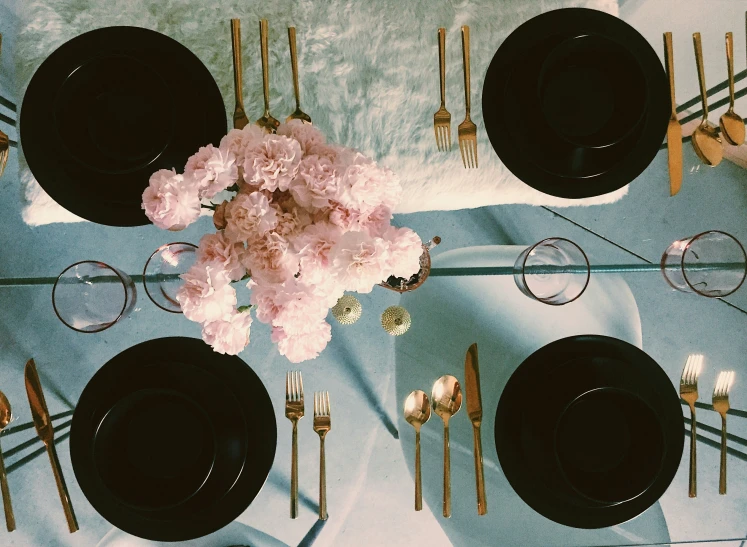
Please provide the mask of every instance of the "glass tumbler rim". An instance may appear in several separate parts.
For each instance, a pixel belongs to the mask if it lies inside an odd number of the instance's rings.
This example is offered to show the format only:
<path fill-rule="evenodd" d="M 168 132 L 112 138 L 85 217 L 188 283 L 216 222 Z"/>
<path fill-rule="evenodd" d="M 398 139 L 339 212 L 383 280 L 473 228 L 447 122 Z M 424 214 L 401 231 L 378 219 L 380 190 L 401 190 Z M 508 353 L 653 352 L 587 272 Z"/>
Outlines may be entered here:
<path fill-rule="evenodd" d="M 148 286 L 146 273 L 149 265 L 152 259 L 166 249 L 172 246 L 181 245 L 192 248 L 196 251 L 199 246 L 189 242 L 178 241 L 164 244 L 159 247 L 150 255 L 143 268 L 143 285 L 148 298 L 160 309 L 170 313 L 181 314 L 181 310 L 175 310 L 167 308 L 158 303 L 151 293 Z"/>
<path fill-rule="evenodd" d="M 537 301 L 548 305 L 559 306 L 570 303 L 578 299 L 586 290 L 590 281 L 590 265 L 588 257 L 583 249 L 577 244 L 571 240 L 563 237 L 549 237 L 543 239 L 536 243 L 528 247 L 522 252 L 523 256 L 521 267 L 521 276 L 523 285 L 527 292 Z M 541 245 L 544 245 L 554 241 L 563 241 L 569 243 L 577 249 L 583 257 L 587 268 L 586 280 L 583 286 L 577 295 L 570 299 L 562 302 L 553 302 L 545 298 L 538 297 L 531 289 L 527 281 L 525 271 L 527 260 L 534 249 Z"/>
<path fill-rule="evenodd" d="M 59 320 L 67 327 L 77 332 L 88 334 L 92 334 L 104 331 L 118 322 L 124 315 L 127 308 L 128 301 L 127 294 L 127 282 L 119 271 L 114 267 L 102 261 L 96 260 L 81 260 L 66 267 L 58 276 L 54 284 L 52 294 L 52 302 L 54 311 Z M 75 267 L 83 264 L 93 264 L 111 270 L 118 278 L 125 292 L 122 308 L 115 319 L 94 330 L 82 330 L 71 325 L 63 319 L 57 307 L 55 296 L 58 284 L 66 272 Z"/>
<path fill-rule="evenodd" d="M 707 298 L 720 298 L 731 295 L 741 287 L 747 276 L 747 253 L 739 240 L 729 233 L 719 230 L 706 230 L 688 238 L 683 238 L 688 241 L 684 246 L 680 260 L 680 266 L 684 280 L 687 285 L 694 293 Z M 718 234 L 726 236 L 736 243 L 745 259 L 745 271 L 741 280 L 734 289 L 726 293 L 717 295 L 705 293 L 695 288 L 688 278 L 687 271 L 685 264 L 685 257 L 692 244 L 696 241 L 709 234 Z M 667 253 L 662 257 L 662 264 Z"/>

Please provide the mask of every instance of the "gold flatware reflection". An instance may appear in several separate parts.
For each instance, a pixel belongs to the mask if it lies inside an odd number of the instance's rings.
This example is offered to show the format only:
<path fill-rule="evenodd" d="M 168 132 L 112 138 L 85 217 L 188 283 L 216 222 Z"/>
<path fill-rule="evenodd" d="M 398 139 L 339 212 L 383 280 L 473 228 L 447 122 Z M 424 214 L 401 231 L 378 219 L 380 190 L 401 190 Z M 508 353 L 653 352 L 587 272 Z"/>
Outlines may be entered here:
<path fill-rule="evenodd" d="M 39 437 L 45 445 L 50 460 L 58 491 L 66 517 L 70 533 L 74 533 L 79 529 L 57 454 L 54 442 L 54 430 L 45 400 L 40 380 L 36 368 L 34 360 L 30 358 L 25 367 L 25 384 L 32 415 L 33 422 Z"/>
<path fill-rule="evenodd" d="M 10 532 L 14 531 L 16 528 L 10 493 L 8 485 L 6 469 L 5 468 L 2 450 L 0 447 L 0 488 L 2 491 L 2 496 L 7 530 Z M 11 406 L 8 400 L 4 394 L 0 391 L 0 433 L 11 421 L 12 417 Z"/>
<path fill-rule="evenodd" d="M 4 132 L 0 130 L 0 177 L 2 177 L 7 164 L 9 153 L 9 140 L 8 136 Z M 2 34 L 0 34 L 0 56 L 2 51 Z"/>
<path fill-rule="evenodd" d="M 325 449 L 325 436 L 331 429 L 331 418 L 329 392 L 314 392 L 314 417 L 313 428 L 320 438 L 320 468 L 319 489 L 320 493 L 319 502 L 319 520 L 328 520 L 326 489 L 326 472 Z"/>
<path fill-rule="evenodd" d="M 465 382 L 467 411 L 473 426 L 474 459 L 475 469 L 478 515 L 487 515 L 487 503 L 485 491 L 481 437 L 482 406 L 481 401 L 479 369 L 478 352 L 477 344 L 473 343 L 468 349 L 465 357 Z"/>
<path fill-rule="evenodd" d="M 664 35 L 665 62 L 669 83 L 671 106 L 671 113 L 667 128 L 668 167 L 670 187 L 670 196 L 674 196 L 680 191 L 682 182 L 683 170 L 682 141 L 682 129 L 677 116 L 677 106 L 675 98 L 675 90 L 672 33 L 667 31 Z"/>
<path fill-rule="evenodd" d="M 680 397 L 688 404 L 691 414 L 690 468 L 689 469 L 689 497 L 697 497 L 697 491 L 696 438 L 696 424 L 695 403 L 698 399 L 697 382 L 703 366 L 703 355 L 697 354 L 689 355 L 682 373 L 680 384 Z"/>
<path fill-rule="evenodd" d="M 703 112 L 703 117 L 701 122 L 692 134 L 692 144 L 695 151 L 698 156 L 704 164 L 714 167 L 720 163 L 723 157 L 723 150 L 721 140 L 715 128 L 708 123 L 708 115 L 707 92 L 703 61 L 702 46 L 700 33 L 697 32 L 693 34 L 693 39 L 699 82 Z"/>
<path fill-rule="evenodd" d="M 725 495 L 727 491 L 727 435 L 726 422 L 727 412 L 730 408 L 729 401 L 729 393 L 734 381 L 735 374 L 734 371 L 721 371 L 718 376 L 714 389 L 712 403 L 714 410 L 720 414 L 722 423 L 721 436 L 720 470 L 719 483 L 719 495 Z"/>
<path fill-rule="evenodd" d="M 279 125 L 279 121 L 270 115 L 269 108 L 270 104 L 269 97 L 269 70 L 268 47 L 268 21 L 265 19 L 260 19 L 261 56 L 264 102 L 264 114 L 255 123 L 266 131 L 272 133 L 276 131 Z"/>
<path fill-rule="evenodd" d="M 464 121 L 458 127 L 458 137 L 461 154 L 465 168 L 478 168 L 478 163 L 476 133 L 476 126 L 470 119 L 471 104 L 470 75 L 470 57 L 469 26 L 462 26 L 463 63 L 464 67 L 465 99 L 466 113 Z"/>
<path fill-rule="evenodd" d="M 741 116 L 734 112 L 735 95 L 734 92 L 734 73 L 733 50 L 733 36 L 731 32 L 726 32 L 725 39 L 727 64 L 730 104 L 728 109 L 720 118 L 720 126 L 722 135 L 727 142 L 732 145 L 738 146 L 744 143 L 745 139 L 745 123 Z"/>
<path fill-rule="evenodd" d="M 290 516 L 294 519 L 298 517 L 298 457 L 297 426 L 298 422 L 304 415 L 304 398 L 302 376 L 300 371 L 288 371 L 286 377 L 286 396 L 285 415 L 292 423 L 292 452 L 291 475 L 290 508 Z"/>
<path fill-rule="evenodd" d="M 248 125 L 249 121 L 244 109 L 243 100 L 242 78 L 243 78 L 241 52 L 240 19 L 231 19 L 231 29 L 233 62 L 234 85 L 235 97 L 235 108 L 233 118 L 233 127 L 236 129 L 241 129 Z"/>
<path fill-rule="evenodd" d="M 438 28 L 439 67 L 440 91 L 440 107 L 434 115 L 434 128 L 438 151 L 451 150 L 451 115 L 445 107 L 445 40 L 446 28 Z"/>
<path fill-rule="evenodd" d="M 443 503 L 443 516 L 447 518 L 451 517 L 451 492 L 450 469 L 449 419 L 460 410 L 462 402 L 462 394 L 460 385 L 458 381 L 454 376 L 448 375 L 444 375 L 437 380 L 433 387 L 432 394 L 432 407 L 435 412 L 444 422 L 444 480 Z"/>
<path fill-rule="evenodd" d="M 300 120 L 304 123 L 312 124 L 312 122 L 310 117 L 300 109 L 300 96 L 298 70 L 296 40 L 296 31 L 295 27 L 289 27 L 288 32 L 293 80 L 294 92 L 296 104 L 296 110 L 285 120 L 288 122 L 294 119 Z"/>
<path fill-rule="evenodd" d="M 407 397 L 404 404 L 404 413 L 406 421 L 415 428 L 415 510 L 418 511 L 422 510 L 422 486 L 421 463 L 420 430 L 422 426 L 430 419 L 431 413 L 430 403 L 427 395 L 421 390 L 414 390 Z"/>

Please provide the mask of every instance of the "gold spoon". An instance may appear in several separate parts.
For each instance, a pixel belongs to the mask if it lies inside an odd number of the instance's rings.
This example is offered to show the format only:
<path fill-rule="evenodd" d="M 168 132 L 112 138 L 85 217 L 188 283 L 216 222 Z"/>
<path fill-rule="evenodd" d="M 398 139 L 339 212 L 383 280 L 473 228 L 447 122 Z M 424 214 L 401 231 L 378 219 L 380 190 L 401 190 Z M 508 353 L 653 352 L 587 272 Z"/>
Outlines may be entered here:
<path fill-rule="evenodd" d="M 422 510 L 422 489 L 421 466 L 420 431 L 421 426 L 427 422 L 432 414 L 428 397 L 422 390 L 415 390 L 410 393 L 407 398 L 404 405 L 404 412 L 406 421 L 414 427 L 416 433 L 415 442 L 415 510 L 418 511 Z"/>
<path fill-rule="evenodd" d="M 268 32 L 268 21 L 265 19 L 260 19 L 261 56 L 263 83 L 263 89 L 265 109 L 262 117 L 258 119 L 255 123 L 269 133 L 275 133 L 279 125 L 279 121 L 270 115 L 269 108 L 269 87 Z"/>
<path fill-rule="evenodd" d="M 447 518 L 451 516 L 450 459 L 449 434 L 449 421 L 450 417 L 457 413 L 461 407 L 462 401 L 462 394 L 460 385 L 458 381 L 454 376 L 448 375 L 444 375 L 435 382 L 432 392 L 432 406 L 434 411 L 444 421 L 444 480 L 443 503 L 443 516 Z"/>
<path fill-rule="evenodd" d="M 7 529 L 10 532 L 14 531 L 16 527 L 11 501 L 6 472 L 2 455 L 2 451 L 0 448 L 0 488 L 2 492 L 3 503 L 6 521 Z M 0 433 L 10 423 L 12 416 L 10 403 L 4 394 L 0 391 Z"/>
<path fill-rule="evenodd" d="M 732 32 L 727 32 L 725 38 L 728 75 L 730 104 L 729 108 L 720 118 L 720 124 L 721 132 L 725 140 L 731 145 L 738 146 L 744 143 L 745 139 L 745 123 L 741 116 L 734 112 L 734 104 L 735 100 L 734 91 L 734 74 L 733 51 L 733 37 Z"/>
<path fill-rule="evenodd" d="M 300 96 L 297 59 L 296 36 L 296 31 L 295 27 L 289 27 L 288 30 L 293 82 L 296 105 L 296 110 L 286 118 L 286 122 L 296 119 L 300 120 L 304 123 L 312 124 L 311 118 L 300 109 Z"/>
<path fill-rule="evenodd" d="M 707 91 L 704 71 L 701 38 L 700 33 L 697 32 L 693 34 L 693 39 L 701 96 L 703 111 L 703 117 L 701 122 L 692 135 L 692 142 L 694 150 L 704 164 L 714 167 L 720 163 L 723 157 L 723 150 L 721 140 L 715 128 L 710 126 L 708 121 Z"/>

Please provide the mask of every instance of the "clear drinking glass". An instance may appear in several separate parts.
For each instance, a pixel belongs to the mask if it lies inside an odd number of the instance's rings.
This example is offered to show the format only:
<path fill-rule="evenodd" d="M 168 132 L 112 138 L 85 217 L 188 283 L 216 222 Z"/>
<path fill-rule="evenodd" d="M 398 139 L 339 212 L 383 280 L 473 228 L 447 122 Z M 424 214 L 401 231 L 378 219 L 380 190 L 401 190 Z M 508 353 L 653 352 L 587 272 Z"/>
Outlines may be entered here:
<path fill-rule="evenodd" d="M 81 332 L 91 333 L 103 331 L 129 315 L 136 303 L 137 293 L 135 285 L 130 277 L 123 272 L 102 262 L 94 261 L 82 261 L 69 266 L 59 276 L 54 284 L 52 298 L 54 310 L 60 320 L 71 329 Z"/>
<path fill-rule="evenodd" d="M 539 242 L 523 251 L 514 264 L 513 273 L 516 284 L 523 294 L 531 298 L 549 305 L 561 305 L 569 303 L 581 296 L 588 285 L 590 277 L 590 266 L 584 251 L 572 241 L 562 238 L 549 238 Z"/>
<path fill-rule="evenodd" d="M 661 270 L 667 282 L 678 291 L 694 293 L 711 298 L 726 296 L 736 291 L 743 283 L 747 274 L 747 258 L 745 250 L 739 241 L 730 234 L 719 231 L 708 231 L 672 243 L 663 254 L 661 260 Z"/>
<path fill-rule="evenodd" d="M 143 282 L 147 296 L 160 308 L 171 313 L 181 313 L 181 308 L 176 298 L 177 291 L 183 282 L 179 276 L 185 272 L 195 263 L 197 246 L 190 243 L 180 242 L 175 242 L 163 245 L 153 252 L 146 263 L 143 274 Z"/>

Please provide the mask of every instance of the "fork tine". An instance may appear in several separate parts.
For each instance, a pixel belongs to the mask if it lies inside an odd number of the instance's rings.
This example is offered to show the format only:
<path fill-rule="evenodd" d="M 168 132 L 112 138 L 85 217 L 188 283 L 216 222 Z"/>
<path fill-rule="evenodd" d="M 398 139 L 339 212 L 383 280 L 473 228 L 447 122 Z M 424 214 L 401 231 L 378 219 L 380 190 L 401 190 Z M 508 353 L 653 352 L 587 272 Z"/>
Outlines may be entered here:
<path fill-rule="evenodd" d="M 473 143 L 474 161 L 474 167 L 477 168 L 478 168 L 478 158 L 477 143 L 475 142 Z"/>
<path fill-rule="evenodd" d="M 724 371 L 720 371 L 718 375 L 714 389 L 714 397 L 718 397 L 721 393 L 724 380 Z"/>
<path fill-rule="evenodd" d="M 468 146 L 470 161 L 470 167 L 475 169 L 474 144 L 471 140 L 469 141 L 468 142 Z"/>
<path fill-rule="evenodd" d="M 303 387 L 303 383 L 301 371 L 298 371 L 299 387 L 300 391 L 299 395 L 299 399 L 303 399 L 304 391 Z"/>
<path fill-rule="evenodd" d="M 294 400 L 297 402 L 301 401 L 300 400 L 299 377 L 299 375 L 298 371 L 294 371 Z"/>
<path fill-rule="evenodd" d="M 290 381 L 290 377 L 291 373 L 289 370 L 286 374 L 286 384 L 285 388 L 286 394 L 286 402 L 290 401 L 291 392 Z"/>
<path fill-rule="evenodd" d="M 440 152 L 441 148 L 439 137 L 439 133 L 438 126 L 434 124 L 434 130 L 437 147 L 437 148 Z"/>
<path fill-rule="evenodd" d="M 463 162 L 464 167 L 467 168 L 467 164 L 465 156 L 464 143 L 460 138 L 459 143 L 460 151 Z"/>
<path fill-rule="evenodd" d="M 326 406 L 326 414 L 328 417 L 331 413 L 330 403 L 329 396 L 329 392 L 325 392 Z"/>
<path fill-rule="evenodd" d="M 449 126 L 442 126 L 443 137 L 445 145 L 445 149 L 447 149 L 447 150 L 451 148 L 450 133 Z"/>

